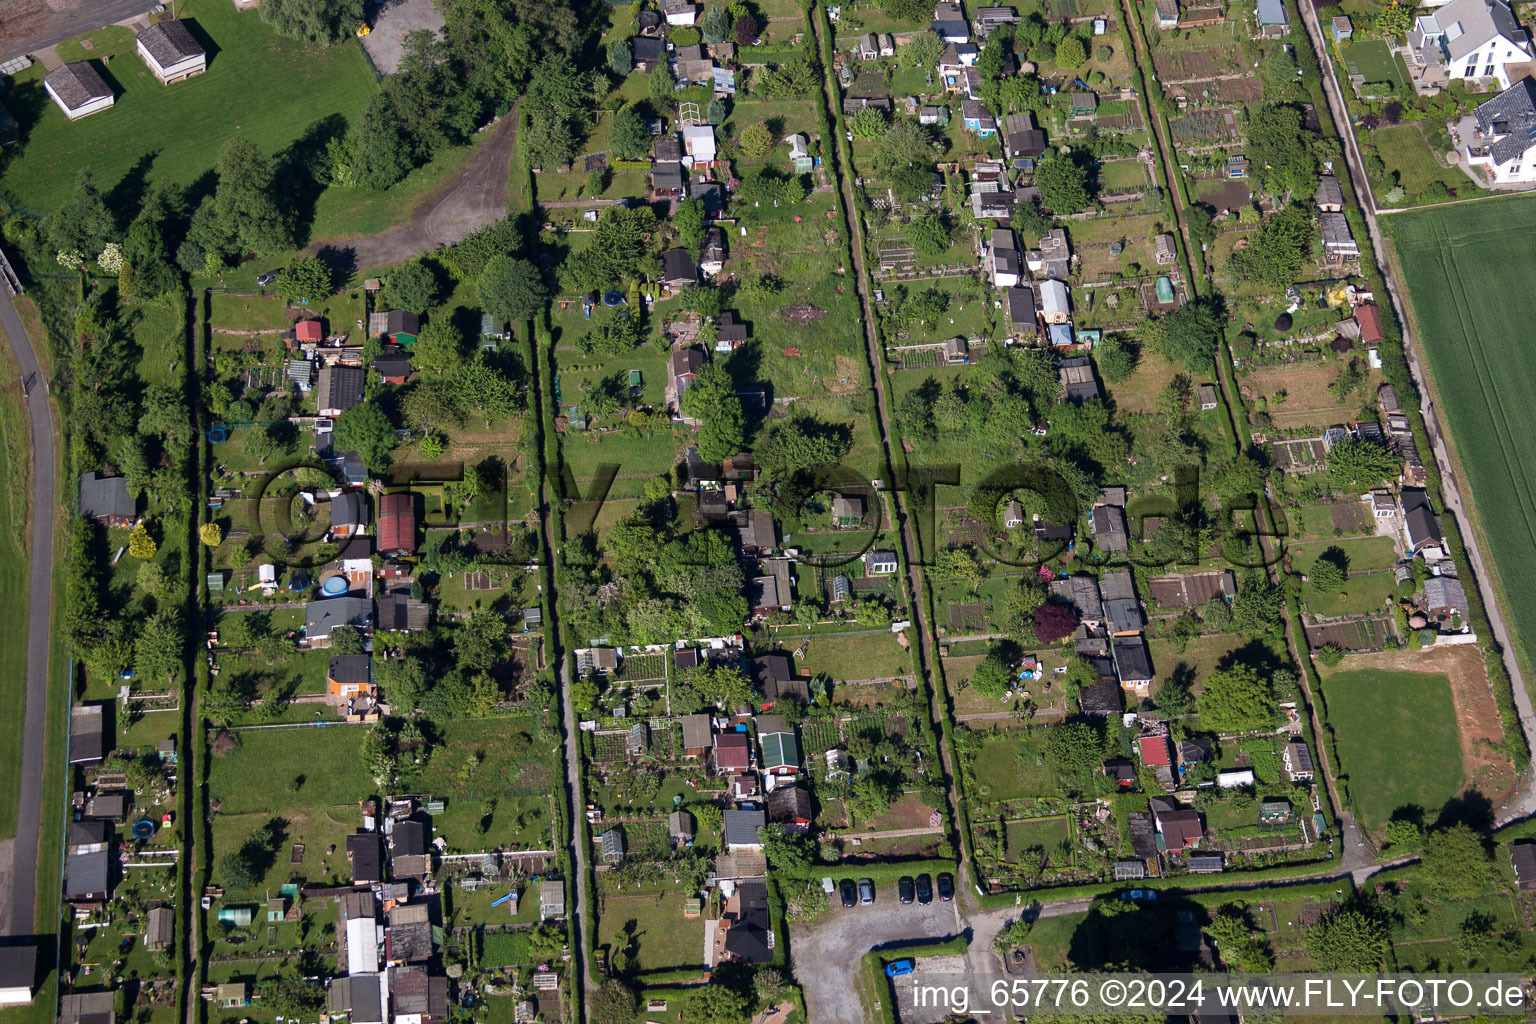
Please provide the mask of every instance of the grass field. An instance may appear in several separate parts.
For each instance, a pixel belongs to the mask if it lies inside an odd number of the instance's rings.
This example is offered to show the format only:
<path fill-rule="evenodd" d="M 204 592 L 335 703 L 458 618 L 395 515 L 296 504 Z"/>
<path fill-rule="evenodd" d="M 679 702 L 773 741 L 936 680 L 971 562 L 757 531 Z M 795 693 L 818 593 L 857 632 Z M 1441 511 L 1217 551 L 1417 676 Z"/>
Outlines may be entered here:
<path fill-rule="evenodd" d="M 704 961 L 704 917 L 686 918 L 681 910 L 686 894 L 679 890 L 656 894 L 612 896 L 604 897 L 600 913 L 599 943 L 613 950 L 626 941 L 633 943 L 635 966 L 641 971 L 667 970 L 697 966 L 702 969 Z"/>
<path fill-rule="evenodd" d="M 1452 187 L 1470 187 L 1471 183 L 1460 171 L 1444 168 L 1437 162 L 1421 130 L 1414 124 L 1377 129 L 1372 135 L 1380 156 L 1387 167 L 1398 172 L 1400 182 L 1410 197 L 1417 195 L 1431 181 L 1439 180 Z"/>
<path fill-rule="evenodd" d="M 1398 808 L 1408 805 L 1419 806 L 1431 820 L 1441 807 L 1463 787 L 1464 772 L 1449 678 L 1442 674 L 1358 670 L 1332 674 L 1323 683 L 1329 721 L 1337 738 L 1339 753 L 1357 815 L 1368 828 L 1380 829 Z"/>
<path fill-rule="evenodd" d="M 1362 74 L 1367 83 L 1394 82 L 1403 95 L 1412 95 L 1412 85 L 1400 60 L 1389 48 L 1386 42 L 1378 39 L 1354 42 L 1345 52 L 1347 66 L 1352 74 Z"/>
<path fill-rule="evenodd" d="M 239 747 L 226 754 L 211 758 L 209 784 L 211 794 L 222 802 L 222 814 L 236 814 L 262 812 L 280 813 L 288 802 L 312 806 L 350 804 L 368 796 L 375 787 L 362 766 L 359 754 L 366 728 L 335 726 L 327 728 L 302 728 L 241 731 Z M 288 789 L 301 774 L 305 779 L 296 791 Z"/>
<path fill-rule="evenodd" d="M 14 710 L 0 726 L 0 740 L 9 750 L 20 751 L 22 743 L 23 714 L 19 713 L 25 702 L 27 645 L 28 561 L 25 545 L 30 491 L 30 461 L 27 416 L 11 355 L 7 349 L 0 359 L 0 474 L 9 484 L 0 503 L 0 606 L 16 610 L 0 627 L 0 662 L 12 667 L 0 684 L 0 700 Z M 19 760 L 7 760 L 0 767 L 0 840 L 15 834 L 19 783 Z"/>
<path fill-rule="evenodd" d="M 133 36 L 126 29 L 108 28 L 93 34 L 89 58 L 117 95 L 113 108 L 71 124 L 44 93 L 40 63 L 19 75 L 6 103 L 21 124 L 24 143 L 6 174 L 6 190 L 21 207 L 51 212 L 71 194 L 77 169 L 90 166 L 98 184 L 121 215 L 131 216 L 147 182 L 166 181 L 190 187 L 211 170 L 220 147 L 230 138 L 243 135 L 265 154 L 274 155 L 301 141 L 304 159 L 325 148 L 325 139 L 361 112 L 377 85 L 358 46 L 350 41 L 328 49 L 279 38 L 254 12 L 238 12 L 224 0 L 187 0 L 179 12 L 210 54 L 207 72 L 167 88 L 150 75 L 134 50 Z"/>
<path fill-rule="evenodd" d="M 1490 563 L 1503 591 L 1503 605 L 1513 624 L 1516 647 L 1529 666 L 1536 647 L 1536 607 L 1528 589 L 1536 576 L 1536 439 L 1526 419 L 1536 394 L 1536 369 L 1526 357 L 1523 340 L 1536 313 L 1536 292 L 1525 286 L 1536 252 L 1536 204 L 1522 197 L 1394 216 L 1384 219 L 1406 286 L 1416 338 L 1427 361 L 1438 412 L 1451 437 L 1481 529 L 1498 557 Z"/>

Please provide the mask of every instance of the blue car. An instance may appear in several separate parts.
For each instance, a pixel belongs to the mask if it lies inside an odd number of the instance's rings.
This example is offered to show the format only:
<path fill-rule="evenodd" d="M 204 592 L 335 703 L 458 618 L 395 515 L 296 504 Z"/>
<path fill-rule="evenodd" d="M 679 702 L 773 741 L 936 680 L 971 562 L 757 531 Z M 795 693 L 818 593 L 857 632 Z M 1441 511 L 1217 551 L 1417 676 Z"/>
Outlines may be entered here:
<path fill-rule="evenodd" d="M 1155 901 L 1158 893 L 1154 890 L 1136 889 L 1121 893 L 1121 899 L 1135 901 Z"/>
<path fill-rule="evenodd" d="M 894 978 L 906 975 L 912 973 L 914 966 L 912 959 L 902 959 L 890 963 L 886 966 L 885 970 L 888 977 Z"/>

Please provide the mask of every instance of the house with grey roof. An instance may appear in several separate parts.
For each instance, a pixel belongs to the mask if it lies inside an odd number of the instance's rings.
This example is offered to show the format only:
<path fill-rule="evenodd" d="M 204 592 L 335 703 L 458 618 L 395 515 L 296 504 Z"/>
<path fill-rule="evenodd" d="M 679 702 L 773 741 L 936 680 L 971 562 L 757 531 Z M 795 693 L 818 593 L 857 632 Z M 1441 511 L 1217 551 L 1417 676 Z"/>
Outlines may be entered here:
<path fill-rule="evenodd" d="M 1523 78 L 1499 94 L 1481 104 L 1456 126 L 1455 134 L 1464 168 L 1479 185 L 1509 185 L 1536 182 L 1536 117 L 1536 85 L 1530 78 Z"/>
<path fill-rule="evenodd" d="M 74 121 L 113 106 L 116 96 L 90 61 L 78 61 L 64 64 L 46 74 L 43 81 L 45 90 L 69 120 Z"/>
<path fill-rule="evenodd" d="M 181 20 L 171 20 L 152 24 L 137 36 L 136 49 L 140 57 L 159 81 L 166 85 L 198 75 L 206 71 L 206 52 Z"/>
<path fill-rule="evenodd" d="M 305 607 L 305 636 L 311 645 L 328 646 L 330 637 L 335 628 L 343 625 L 366 631 L 371 628 L 374 604 L 369 598 L 358 596 L 343 596 L 312 601 Z"/>
<path fill-rule="evenodd" d="M 725 845 L 730 850 L 752 850 L 761 849 L 763 845 L 759 832 L 767 823 L 766 811 L 759 809 L 733 809 L 724 811 L 723 829 Z"/>
<path fill-rule="evenodd" d="M 126 478 L 121 476 L 103 477 L 94 472 L 87 472 L 80 477 L 79 488 L 79 513 L 89 519 L 102 525 L 124 527 L 131 525 L 136 517 L 136 500 L 129 494 Z"/>

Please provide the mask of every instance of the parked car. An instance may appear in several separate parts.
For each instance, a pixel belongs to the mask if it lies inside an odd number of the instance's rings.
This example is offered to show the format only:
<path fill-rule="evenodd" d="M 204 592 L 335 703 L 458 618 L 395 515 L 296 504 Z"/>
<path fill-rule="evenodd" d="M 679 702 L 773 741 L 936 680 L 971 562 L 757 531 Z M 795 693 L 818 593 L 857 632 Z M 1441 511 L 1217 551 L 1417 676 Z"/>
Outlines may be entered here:
<path fill-rule="evenodd" d="M 948 872 L 937 875 L 937 885 L 938 895 L 941 902 L 950 902 L 955 898 L 954 877 Z"/>
<path fill-rule="evenodd" d="M 875 887 L 871 878 L 863 878 L 858 881 L 858 890 L 861 904 L 871 904 L 875 902 Z"/>
<path fill-rule="evenodd" d="M 1121 893 L 1121 899 L 1135 901 L 1155 901 L 1158 893 L 1154 890 L 1134 889 Z"/>
<path fill-rule="evenodd" d="M 911 973 L 914 969 L 914 962 L 910 959 L 901 959 L 887 964 L 886 969 L 886 973 L 888 977 L 893 978 L 903 976 Z"/>
<path fill-rule="evenodd" d="M 899 902 L 902 904 L 910 904 L 914 902 L 915 892 L 914 881 L 911 876 L 902 876 L 898 882 L 898 888 Z"/>
<path fill-rule="evenodd" d="M 841 904 L 845 909 L 856 905 L 858 898 L 855 883 L 850 879 L 844 879 L 839 883 Z"/>
<path fill-rule="evenodd" d="M 916 892 L 918 905 L 927 906 L 933 902 L 933 889 L 931 877 L 925 873 L 916 877 Z"/>
<path fill-rule="evenodd" d="M 258 276 L 257 281 L 257 285 L 264 288 L 274 283 L 280 277 L 281 269 L 279 268 L 264 273 Z"/>

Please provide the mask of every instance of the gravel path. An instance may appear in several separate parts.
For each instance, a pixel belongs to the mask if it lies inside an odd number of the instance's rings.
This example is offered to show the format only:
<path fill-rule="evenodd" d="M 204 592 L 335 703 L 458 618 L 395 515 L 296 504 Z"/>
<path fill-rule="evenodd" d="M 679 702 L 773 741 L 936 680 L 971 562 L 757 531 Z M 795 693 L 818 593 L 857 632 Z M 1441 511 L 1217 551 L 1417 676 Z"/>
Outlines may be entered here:
<path fill-rule="evenodd" d="M 505 217 L 508 213 L 509 175 L 516 142 L 517 108 L 513 109 L 486 132 L 489 137 L 478 142 L 471 158 L 424 203 L 423 211 L 409 221 L 374 235 L 336 239 L 322 239 L 312 243 L 306 253 L 312 255 L 324 247 L 349 253 L 358 271 L 392 265 L 458 242 L 466 236 Z"/>

